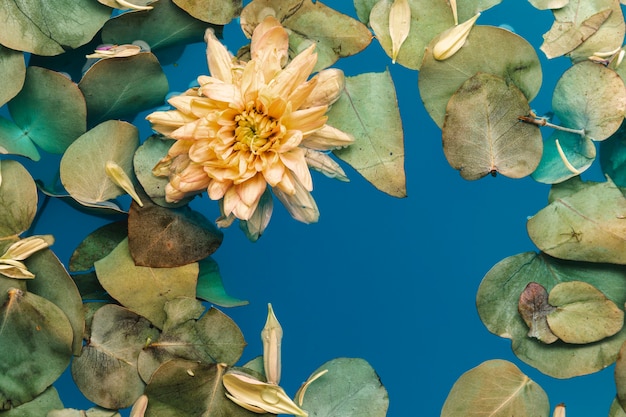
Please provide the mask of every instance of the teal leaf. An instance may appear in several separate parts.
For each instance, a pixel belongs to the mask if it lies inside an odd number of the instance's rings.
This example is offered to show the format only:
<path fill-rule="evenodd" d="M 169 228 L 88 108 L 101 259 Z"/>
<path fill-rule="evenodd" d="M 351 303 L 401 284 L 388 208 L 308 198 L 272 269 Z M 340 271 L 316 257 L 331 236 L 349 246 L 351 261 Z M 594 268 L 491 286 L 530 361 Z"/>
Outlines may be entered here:
<path fill-rule="evenodd" d="M 227 293 L 224 287 L 218 265 L 216 261 L 209 257 L 199 262 L 199 273 L 196 291 L 197 298 L 222 307 L 234 307 L 248 304 L 248 301 L 239 299 L 231 296 Z"/>
<path fill-rule="evenodd" d="M 32 140 L 26 135 L 22 129 L 13 122 L 0 116 L 0 154 L 8 154 L 24 156 L 34 161 L 38 161 L 40 158 L 40 153 Z"/>
<path fill-rule="evenodd" d="M 542 183 L 552 184 L 559 183 L 576 176 L 585 171 L 591 166 L 596 157 L 596 147 L 592 140 L 585 136 L 573 133 L 558 130 L 554 130 L 550 136 L 543 143 L 543 151 L 540 162 L 536 169 L 532 174 L 533 179 Z M 570 163 L 571 167 L 567 166 L 559 152 L 556 143 L 557 139 L 566 159 Z"/>

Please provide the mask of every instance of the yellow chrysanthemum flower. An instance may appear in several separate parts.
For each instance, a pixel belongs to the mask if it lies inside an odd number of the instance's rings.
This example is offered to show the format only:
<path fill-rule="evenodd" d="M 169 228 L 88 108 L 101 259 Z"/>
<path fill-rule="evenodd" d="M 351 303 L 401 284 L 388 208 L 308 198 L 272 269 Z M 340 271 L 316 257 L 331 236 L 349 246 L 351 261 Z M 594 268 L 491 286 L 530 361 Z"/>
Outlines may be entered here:
<path fill-rule="evenodd" d="M 317 221 L 319 213 L 311 196 L 312 180 L 309 167 L 320 170 L 328 176 L 345 180 L 345 175 L 337 163 L 322 151 L 346 146 L 354 142 L 351 136 L 326 124 L 328 107 L 340 96 L 344 83 L 343 73 L 336 69 L 327 69 L 308 79 L 318 59 L 313 44 L 288 62 L 288 34 L 276 18 L 268 16 L 255 28 L 251 41 L 251 60 L 241 63 L 229 53 L 210 30 L 206 33 L 208 67 L 211 75 L 198 77 L 199 86 L 169 100 L 175 110 L 151 113 L 147 118 L 156 131 L 177 140 L 163 159 L 154 168 L 155 175 L 170 176 L 165 199 L 176 202 L 187 195 L 206 189 L 211 200 L 222 200 L 223 216 L 247 220 L 253 215 L 268 184 L 295 219 L 308 223 Z"/>

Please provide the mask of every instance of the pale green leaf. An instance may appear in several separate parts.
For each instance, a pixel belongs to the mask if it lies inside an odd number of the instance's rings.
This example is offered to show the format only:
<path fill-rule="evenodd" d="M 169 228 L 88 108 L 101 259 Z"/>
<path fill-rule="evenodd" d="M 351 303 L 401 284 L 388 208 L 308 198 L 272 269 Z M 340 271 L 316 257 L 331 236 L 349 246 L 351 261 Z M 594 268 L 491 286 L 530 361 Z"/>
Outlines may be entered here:
<path fill-rule="evenodd" d="M 26 73 L 26 68 L 24 58 L 24 54 L 18 51 L 13 50 L 0 45 L 0 76 L 2 76 L 3 82 L 0 86 L 0 106 L 2 106 L 17 94 L 23 86 Z"/>
<path fill-rule="evenodd" d="M 1 417 L 22 417 L 47 416 L 47 412 L 57 409 L 63 408 L 63 404 L 56 389 L 52 386 L 49 386 L 43 393 L 39 395 L 33 400 L 11 409 L 0 413 Z"/>
<path fill-rule="evenodd" d="M 176 5 L 197 19 L 210 23 L 218 25 L 224 25 L 228 23 L 237 16 L 241 12 L 243 0 L 229 0 L 225 1 L 221 0 L 212 0 L 201 2 L 194 0 L 173 0 Z"/>
<path fill-rule="evenodd" d="M 0 237 L 4 237 L 21 234 L 29 228 L 36 214 L 38 198 L 36 185 L 29 173 L 19 162 L 10 160 L 2 160 L 0 163 L 0 176 L 2 180 L 0 184 Z"/>

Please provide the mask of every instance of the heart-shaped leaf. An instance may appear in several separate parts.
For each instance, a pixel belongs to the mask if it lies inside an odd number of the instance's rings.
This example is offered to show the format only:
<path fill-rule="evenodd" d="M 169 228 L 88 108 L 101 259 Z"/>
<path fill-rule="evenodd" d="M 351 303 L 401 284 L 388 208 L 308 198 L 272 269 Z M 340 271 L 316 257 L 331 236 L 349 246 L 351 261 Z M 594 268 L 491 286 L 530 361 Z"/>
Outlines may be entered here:
<path fill-rule="evenodd" d="M 548 416 L 550 412 L 550 406 L 547 395 L 543 389 L 519 370 L 514 364 L 503 360 L 489 360 L 463 374 L 454 384 L 442 408 L 441 417 L 454 417 L 462 415 L 487 415 L 493 417 L 526 416 L 536 415 Z"/>
<path fill-rule="evenodd" d="M 148 319 L 157 327 L 162 328 L 166 318 L 164 310 L 165 303 L 178 297 L 186 297 L 195 298 L 195 291 L 198 273 L 198 264 L 196 263 L 174 268 L 149 268 L 135 265 L 128 247 L 128 240 L 124 239 L 109 255 L 95 262 L 95 269 L 99 280 L 108 293 L 124 306 Z"/>
<path fill-rule="evenodd" d="M 332 152 L 338 157 L 348 163 L 377 188 L 390 195 L 397 197 L 406 197 L 406 187 L 404 169 L 404 149 L 402 123 L 397 105 L 394 85 L 389 72 L 379 73 L 366 73 L 352 77 L 346 77 L 344 92 L 328 113 L 330 125 L 353 135 L 356 141 L 352 146 Z"/>
<path fill-rule="evenodd" d="M 461 176 L 468 180 L 476 180 L 490 173 L 494 175 L 498 173 L 511 178 L 520 178 L 531 174 L 540 161 L 542 150 L 542 140 L 539 128 L 533 125 L 519 122 L 518 117 L 527 114 L 530 110 L 526 96 L 514 85 L 497 76 L 483 73 L 478 73 L 463 84 L 451 98 L 446 109 L 446 116 L 442 131 L 444 153 L 451 166 L 460 171 Z"/>

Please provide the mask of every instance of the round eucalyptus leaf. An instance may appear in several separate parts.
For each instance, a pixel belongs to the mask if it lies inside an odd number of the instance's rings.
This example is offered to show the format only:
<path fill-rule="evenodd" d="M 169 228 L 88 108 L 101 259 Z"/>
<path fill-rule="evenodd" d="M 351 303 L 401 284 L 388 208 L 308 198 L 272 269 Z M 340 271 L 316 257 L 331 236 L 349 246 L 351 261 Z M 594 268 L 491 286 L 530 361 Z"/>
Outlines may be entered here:
<path fill-rule="evenodd" d="M 148 11 L 127 12 L 114 17 L 107 21 L 102 30 L 102 42 L 109 44 L 130 44 L 136 40 L 141 40 L 147 43 L 153 51 L 174 45 L 180 45 L 202 41 L 205 31 L 209 25 L 194 18 L 178 7 L 170 0 L 160 0 L 150 5 L 154 8 Z"/>
<path fill-rule="evenodd" d="M 478 290 L 476 302 L 479 316 L 489 331 L 501 337 L 511 339 L 513 351 L 519 359 L 548 375 L 557 378 L 569 378 L 576 376 L 589 374 L 605 368 L 615 361 L 622 343 L 626 340 L 626 330 L 623 328 L 615 335 L 590 344 L 570 344 L 558 341 L 551 344 L 546 344 L 528 335 L 528 327 L 518 311 L 518 302 L 520 295 L 531 281 L 543 286 L 549 293 L 559 282 L 582 281 L 594 286 L 616 305 L 621 306 L 626 302 L 626 268 L 618 265 L 585 263 L 559 260 L 544 254 L 526 252 L 506 258 L 494 265 L 482 280 Z"/>
<path fill-rule="evenodd" d="M 2 357 L 0 364 L 0 410 L 5 410 L 31 401 L 52 384 L 63 372 L 69 363 L 72 355 L 72 328 L 65 314 L 53 303 L 40 296 L 17 289 L 10 289 L 8 299 L 0 308 L 0 326 L 2 333 L 0 340 L 0 350 Z"/>
<path fill-rule="evenodd" d="M 96 1 L 90 0 L 57 0 L 49 2 L 12 0 L 6 0 L 0 10 L 0 19 L 3 23 L 3 29 L 0 33 L 0 43 L 9 48 L 16 50 L 29 52 L 40 55 L 59 55 L 69 48 L 76 48 L 90 41 L 110 16 L 110 9 Z"/>
<path fill-rule="evenodd" d="M 190 15 L 202 21 L 218 25 L 226 25 L 233 19 L 238 16 L 241 11 L 243 0 L 230 0 L 226 1 L 220 0 L 211 0 L 203 2 L 198 2 L 195 0 L 172 0 L 176 5 L 187 12 Z"/>
<path fill-rule="evenodd" d="M 82 355 L 74 359 L 71 369 L 73 378 L 81 392 L 90 400 L 103 407 L 111 409 L 125 408 L 131 406 L 134 402 L 143 392 L 145 385 L 137 372 L 137 358 L 147 341 L 158 338 L 158 330 L 153 327 L 149 321 L 126 309 L 116 305 L 110 304 L 102 307 L 95 312 L 91 325 L 91 333 L 87 344 L 83 349 Z"/>
<path fill-rule="evenodd" d="M 64 152 L 73 141 L 86 131 L 86 107 L 85 100 L 81 92 L 73 82 L 58 72 L 39 67 L 30 66 L 27 70 L 23 88 L 8 104 L 11 115 L 16 125 L 20 127 L 25 135 L 47 152 L 60 154 Z"/>
<path fill-rule="evenodd" d="M 600 263 L 605 262 L 617 264 L 626 264 L 626 224 L 622 216 L 626 215 L 626 200 L 616 185 L 609 180 L 606 182 L 588 185 L 583 189 L 571 195 L 555 200 L 528 220 L 527 227 L 529 237 L 538 248 L 557 258 Z"/>
<path fill-rule="evenodd" d="M 626 404 L 626 342 L 621 348 L 615 365 L 614 374 L 616 389 L 617 390 L 616 397 L 617 407 L 621 410 L 616 410 L 616 416 L 626 416 L 626 412 L 622 409 Z M 613 406 L 610 408 L 613 410 Z"/>
<path fill-rule="evenodd" d="M 606 139 L 616 132 L 624 119 L 624 113 L 626 109 L 626 88 L 621 78 L 613 71 L 604 66 L 588 61 L 584 61 L 573 66 L 566 71 L 558 81 L 553 94 L 552 103 L 553 110 L 563 126 L 573 129 L 584 129 L 585 134 L 592 140 L 599 141 Z"/>
<path fill-rule="evenodd" d="M 129 177 L 133 178 L 132 158 L 139 142 L 138 131 L 136 127 L 128 123 L 117 120 L 110 120 L 100 124 L 79 137 L 67 150 L 61 159 L 60 168 L 60 178 L 63 185 L 73 198 L 79 202 L 97 204 L 116 197 L 125 193 L 123 189 L 117 186 L 106 173 L 105 166 L 108 161 L 113 161 L 123 169 Z"/>
<path fill-rule="evenodd" d="M 613 335 L 621 330 L 624 320 L 624 312 L 603 294 L 593 286 L 585 282 L 577 281 L 559 283 L 553 287 L 549 295 L 549 304 L 557 308 L 547 315 L 548 324 L 553 333 L 566 343 L 575 343 L 579 344 L 592 343 Z"/>
<path fill-rule="evenodd" d="M 167 301 L 180 297 L 188 297 L 195 298 L 195 290 L 198 273 L 198 264 L 196 263 L 174 268 L 155 268 L 136 266 L 132 258 L 128 246 L 128 240 L 124 239 L 108 256 L 95 262 L 95 268 L 99 281 L 107 292 L 124 306 L 151 321 L 155 326 L 162 328 L 166 318 L 164 307 Z"/>
<path fill-rule="evenodd" d="M 409 4 L 411 12 L 410 30 L 406 39 L 399 50 L 396 59 L 397 63 L 411 69 L 420 69 L 424 55 L 425 48 L 435 36 L 454 26 L 453 14 L 447 0 L 410 0 Z M 388 56 L 392 57 L 392 41 L 390 33 L 389 17 L 392 1 L 384 0 L 375 4 L 371 10 L 369 17 L 369 22 L 381 46 Z"/>
<path fill-rule="evenodd" d="M 542 150 L 542 140 L 539 128 L 531 124 L 521 123 L 517 117 L 528 113 L 530 109 L 526 97 L 514 84 L 510 84 L 498 76 L 484 73 L 478 73 L 464 82 L 450 99 L 446 111 L 446 115 L 442 130 L 443 148 L 446 157 L 451 166 L 460 171 L 461 176 L 468 180 L 476 180 L 490 173 L 494 175 L 498 173 L 511 178 L 521 178 L 532 173 L 540 161 Z"/>
<path fill-rule="evenodd" d="M 121 417 L 120 413 L 114 410 L 108 410 L 103 408 L 97 407 L 92 407 L 91 409 L 85 410 L 68 409 L 54 410 L 48 413 L 45 417 Z"/>
<path fill-rule="evenodd" d="M 0 116 L 0 154 L 8 154 L 25 156 L 34 161 L 38 161 L 40 158 L 40 154 L 37 148 L 33 142 L 28 136 L 24 134 L 23 130 L 12 121 L 4 118 Z"/>
<path fill-rule="evenodd" d="M 614 134 L 608 139 L 600 143 L 600 157 L 599 157 L 601 168 L 605 175 L 609 176 L 614 183 L 620 187 L 626 187 L 626 127 L 623 123 L 615 134 Z"/>
<path fill-rule="evenodd" d="M 24 58 L 24 54 L 21 52 L 7 48 L 0 44 L 0 74 L 3 80 L 2 85 L 0 85 L 0 106 L 2 106 L 16 95 L 21 89 L 24 83 L 26 72 L 26 68 Z"/>
<path fill-rule="evenodd" d="M 528 101 L 532 100 L 538 92 L 542 82 L 542 74 L 539 59 L 532 45 L 523 38 L 505 29 L 489 26 L 475 26 L 471 31 L 463 47 L 451 57 L 440 62 L 434 58 L 432 53 L 433 43 L 428 46 L 425 52 L 418 79 L 418 84 L 420 95 L 426 109 L 439 128 L 443 125 L 447 105 L 450 98 L 466 80 L 480 72 L 496 75 L 502 78 L 509 84 L 513 84 L 523 92 Z M 501 47 L 506 44 L 506 48 Z"/>
<path fill-rule="evenodd" d="M 458 22 L 461 23 L 466 21 L 474 16 L 478 13 L 489 9 L 501 3 L 503 0 L 467 0 L 465 1 L 457 1 L 457 6 Z"/>
<path fill-rule="evenodd" d="M 529 3 L 539 10 L 555 9 L 559 9 L 563 7 L 568 4 L 569 0 L 529 0 Z"/>
<path fill-rule="evenodd" d="M 354 5 L 357 16 L 360 21 L 365 24 L 369 26 L 369 21 L 371 10 L 380 0 L 354 0 Z"/>
<path fill-rule="evenodd" d="M 30 280 L 27 284 L 28 291 L 43 297 L 57 305 L 66 315 L 72 327 L 73 333 L 73 342 L 72 347 L 74 355 L 79 355 L 82 347 L 82 337 L 85 325 L 82 307 L 82 299 L 76 285 L 63 265 L 51 249 L 44 249 L 33 254 L 24 261 L 29 271 L 35 275 L 35 279 Z"/>
<path fill-rule="evenodd" d="M 301 407 L 309 412 L 309 415 L 328 417 L 339 415 L 346 417 L 385 417 L 389 406 L 388 394 L 375 370 L 365 360 L 358 358 L 338 358 L 327 362 L 313 372 L 313 376 L 324 370 L 328 371 L 310 384 L 304 394 Z"/>
<path fill-rule="evenodd" d="M 512 363 L 502 360 L 489 360 L 463 374 L 454 384 L 442 408 L 441 417 L 457 417 L 471 415 L 487 415 L 491 417 L 530 416 L 548 416 L 550 412 L 550 404 L 546 393 L 540 386 L 521 372 L 519 368 Z"/>
<path fill-rule="evenodd" d="M 30 174 L 19 162 L 11 160 L 2 160 L 0 163 L 0 237 L 6 237 L 20 234 L 29 228 L 36 214 L 38 198 L 36 185 Z"/>
<path fill-rule="evenodd" d="M 320 1 L 313 2 L 309 0 L 257 0 L 248 4 L 243 10 L 240 17 L 242 29 L 249 39 L 254 29 L 264 18 L 267 14 L 267 10 L 273 10 L 276 17 L 289 32 L 290 51 L 291 57 L 312 44 L 316 43 L 317 63 L 313 71 L 318 71 L 330 66 L 340 58 L 353 55 L 361 51 L 371 43 L 372 35 L 365 25 L 353 18 L 337 11 L 325 5 Z"/>
<path fill-rule="evenodd" d="M 104 59 L 99 60 L 86 72 L 78 85 L 86 98 L 88 121 L 90 126 L 112 119 L 131 119 L 138 113 L 162 104 L 169 88 L 167 79 L 157 58 L 151 52 L 142 52 L 134 56 Z"/>
<path fill-rule="evenodd" d="M 378 189 L 394 197 L 406 197 L 406 184 L 404 168 L 404 138 L 401 119 L 397 102 L 394 84 L 389 71 L 381 73 L 366 73 L 351 77 L 346 77 L 344 91 L 337 102 L 333 104 L 328 114 L 330 125 L 354 136 L 356 142 L 349 147 L 332 151 L 336 156 L 349 164 Z"/>
<path fill-rule="evenodd" d="M 538 166 L 532 174 L 533 180 L 543 183 L 552 184 L 562 182 L 574 177 L 587 170 L 592 164 L 596 157 L 596 147 L 592 140 L 588 137 L 573 133 L 556 130 L 543 142 L 543 152 Z M 566 159 L 565 162 L 559 151 L 557 145 L 557 140 Z M 568 162 L 571 166 L 566 165 Z"/>
<path fill-rule="evenodd" d="M 199 261 L 199 273 L 196 291 L 196 297 L 213 304 L 224 307 L 234 307 L 248 304 L 248 301 L 239 299 L 231 296 L 225 290 L 217 262 L 210 257 Z"/>
<path fill-rule="evenodd" d="M 12 408 L 8 411 L 0 412 L 1 417 L 16 417 L 49 416 L 48 412 L 57 409 L 63 408 L 63 404 L 56 389 L 52 386 L 50 386 L 41 394 L 36 397 L 32 400 L 19 406 Z"/>
<path fill-rule="evenodd" d="M 69 268 L 70 272 L 85 271 L 93 268 L 94 262 L 106 256 L 123 240 L 127 237 L 127 221 L 123 220 L 106 224 L 97 229 L 88 235 L 77 247 L 72 254 L 69 263 Z"/>
<path fill-rule="evenodd" d="M 609 410 L 608 417 L 626 417 L 626 412 L 620 404 L 620 403 L 617 397 L 616 397 L 611 404 L 611 406 Z M 618 391 L 619 393 L 619 389 L 618 387 Z"/>

